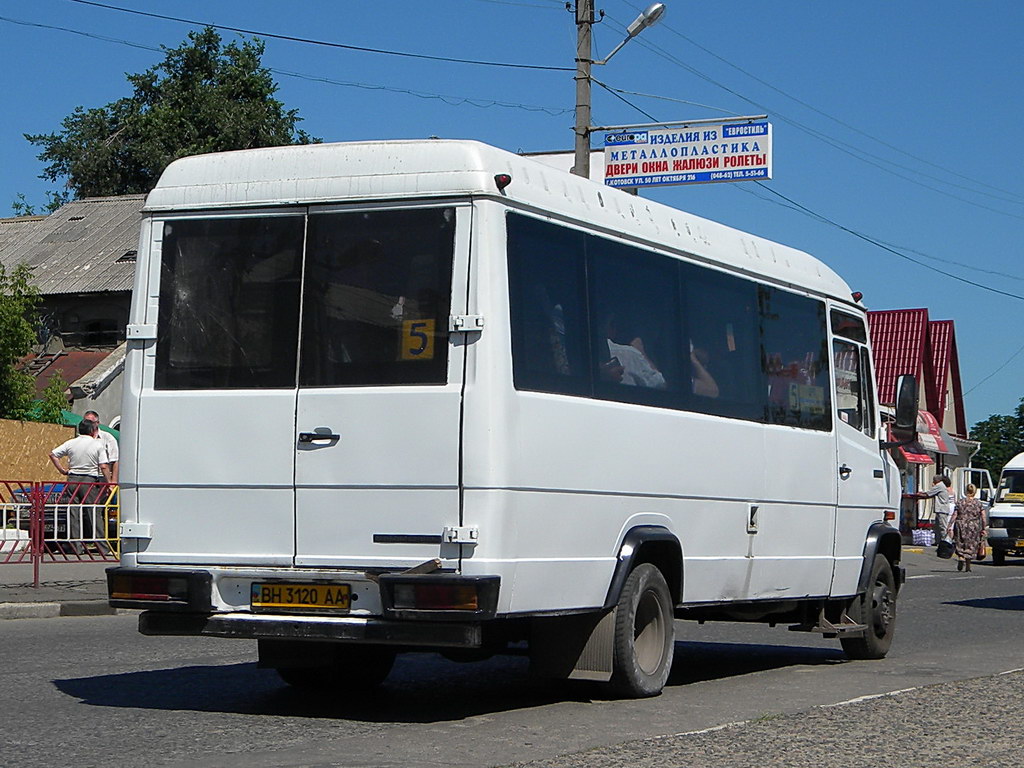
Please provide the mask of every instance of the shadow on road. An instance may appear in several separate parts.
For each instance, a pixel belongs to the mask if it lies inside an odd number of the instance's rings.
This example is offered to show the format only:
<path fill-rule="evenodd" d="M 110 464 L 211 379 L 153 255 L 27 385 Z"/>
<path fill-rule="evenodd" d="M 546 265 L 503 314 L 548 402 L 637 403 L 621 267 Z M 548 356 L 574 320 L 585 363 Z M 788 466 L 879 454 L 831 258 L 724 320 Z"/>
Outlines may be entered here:
<path fill-rule="evenodd" d="M 943 604 L 962 606 L 976 608 L 985 608 L 998 610 L 1015 611 L 1024 611 L 1024 595 L 1016 595 L 1014 596 L 1007 596 L 969 599 L 957 601 L 950 601 Z"/>
<path fill-rule="evenodd" d="M 259 669 L 252 663 L 184 667 L 53 681 L 58 690 L 91 706 L 178 711 L 215 712 L 277 716 L 339 719 L 371 723 L 397 722 L 420 723 L 455 721 L 475 716 L 562 703 L 609 699 L 608 690 L 598 684 L 579 681 L 552 681 L 530 676 L 526 658 L 500 657 L 472 664 L 457 664 L 431 654 L 410 654 L 400 657 L 384 686 L 367 693 L 339 692 L 332 695 L 317 695 L 287 687 L 272 670 Z M 677 641 L 673 668 L 668 684 L 674 686 L 738 676 L 789 666 L 839 663 L 846 660 L 840 650 L 793 646 Z"/>
<path fill-rule="evenodd" d="M 841 649 L 784 645 L 741 644 L 722 642 L 677 642 L 673 667 L 669 680 L 669 685 L 682 685 L 743 675 L 791 666 L 845 663 L 847 658 Z"/>

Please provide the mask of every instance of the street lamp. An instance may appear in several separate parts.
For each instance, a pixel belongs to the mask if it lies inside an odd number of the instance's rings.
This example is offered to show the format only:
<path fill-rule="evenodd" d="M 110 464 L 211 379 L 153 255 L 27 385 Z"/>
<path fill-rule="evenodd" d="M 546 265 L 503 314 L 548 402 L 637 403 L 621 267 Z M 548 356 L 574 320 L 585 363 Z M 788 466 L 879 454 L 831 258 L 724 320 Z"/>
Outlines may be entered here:
<path fill-rule="evenodd" d="M 627 27 L 627 37 L 614 48 L 603 60 L 591 60 L 592 48 L 591 32 L 594 21 L 593 0 L 576 0 L 576 22 L 578 31 L 577 50 L 575 129 L 575 152 L 573 174 L 590 178 L 591 65 L 604 65 L 627 43 L 645 29 L 656 23 L 663 15 L 666 9 L 663 3 L 652 3 Z"/>

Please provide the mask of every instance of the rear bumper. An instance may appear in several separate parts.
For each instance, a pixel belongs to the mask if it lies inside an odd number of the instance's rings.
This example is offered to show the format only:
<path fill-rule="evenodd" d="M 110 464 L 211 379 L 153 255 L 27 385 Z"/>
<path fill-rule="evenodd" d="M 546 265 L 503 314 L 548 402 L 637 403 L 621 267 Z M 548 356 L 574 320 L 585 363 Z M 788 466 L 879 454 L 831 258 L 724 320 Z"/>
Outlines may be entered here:
<path fill-rule="evenodd" d="M 1024 552 L 1024 547 L 1018 546 L 1018 542 L 1024 540 L 1019 538 L 1003 536 L 989 536 L 987 542 L 990 547 L 994 550 L 1013 551 L 1017 551 Z"/>
<path fill-rule="evenodd" d="M 265 639 L 345 642 L 428 648 L 476 648 L 481 646 L 482 631 L 480 623 L 391 621 L 373 618 L 324 616 L 320 617 L 254 614 L 241 612 L 208 614 L 156 611 L 145 611 L 139 617 L 139 631 L 145 635 L 200 635 L 242 639 Z"/>

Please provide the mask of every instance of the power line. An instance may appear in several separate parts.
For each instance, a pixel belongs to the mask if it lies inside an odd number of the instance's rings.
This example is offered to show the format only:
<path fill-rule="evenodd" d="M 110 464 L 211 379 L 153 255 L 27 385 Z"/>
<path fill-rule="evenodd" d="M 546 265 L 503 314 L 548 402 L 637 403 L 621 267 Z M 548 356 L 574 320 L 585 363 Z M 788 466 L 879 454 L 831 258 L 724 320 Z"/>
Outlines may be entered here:
<path fill-rule="evenodd" d="M 471 97 L 454 96 L 381 85 L 335 80 L 321 76 L 316 76 L 276 69 L 269 69 L 276 74 L 314 82 L 320 82 L 336 86 L 357 88 L 365 90 L 378 90 L 409 95 L 424 99 L 432 99 L 441 101 L 450 106 L 468 105 L 480 108 L 500 107 L 507 108 L 514 108 L 526 111 L 541 112 L 554 116 L 574 112 L 573 108 L 559 108 L 524 104 Z"/>
<path fill-rule="evenodd" d="M 1006 211 L 977 202 L 938 188 L 903 173 L 897 172 L 894 168 L 972 193 L 1018 205 L 1017 201 L 993 195 L 925 173 L 919 169 L 905 166 L 829 136 L 748 97 L 709 76 L 692 66 L 680 60 L 673 54 L 645 39 L 637 38 L 639 44 L 659 56 L 705 81 L 750 104 L 763 112 L 772 114 L 778 119 L 852 157 L 893 176 L 963 203 L 1007 217 L 1024 219 L 1024 215 Z M 613 25 L 622 23 L 610 17 L 605 16 Z"/>
<path fill-rule="evenodd" d="M 961 394 L 965 397 L 990 379 L 1006 367 L 1018 356 L 1024 351 L 1024 344 L 1019 349 L 1010 356 L 1005 362 L 966 391 Z"/>
<path fill-rule="evenodd" d="M 1022 200 L 1019 194 L 998 187 L 962 174 L 902 149 L 897 146 L 878 138 L 855 126 L 834 116 L 787 92 L 728 60 L 683 34 L 666 23 L 663 22 L 659 25 L 676 35 L 688 43 L 768 88 L 812 111 L 842 126 L 900 154 L 977 185 L 1010 195 L 1010 198 L 995 196 L 991 196 L 1005 201 L 1020 204 Z M 625 0 L 626 4 L 640 12 L 640 8 Z M 986 194 L 972 189 L 978 194 Z"/>
<path fill-rule="evenodd" d="M 456 96 L 376 84 L 343 81 L 273 68 L 266 68 L 271 72 L 278 75 L 343 87 L 357 88 L 367 90 L 378 90 L 403 94 L 425 99 L 435 99 L 452 106 L 468 105 L 480 108 L 499 107 L 520 109 L 525 111 L 542 112 L 555 116 L 572 112 L 573 108 L 559 108 L 524 104 L 472 97 Z M 69 28 L 19 20 L 0 16 L 0 21 L 18 25 L 63 32 L 158 53 L 163 53 L 164 49 L 106 36 Z"/>
<path fill-rule="evenodd" d="M 680 60 L 662 48 L 638 37 L 638 43 L 659 56 L 713 85 L 750 104 L 763 112 L 772 114 L 776 118 L 852 157 L 891 175 L 963 203 L 1001 215 L 1013 218 L 1024 219 L 1024 215 L 1002 210 L 977 202 L 938 188 L 905 174 L 897 172 L 894 168 L 898 168 L 952 187 L 988 197 L 992 195 L 941 179 L 916 169 L 901 165 L 829 136 L 759 102 L 744 95 Z"/>
<path fill-rule="evenodd" d="M 650 114 L 626 99 L 615 89 L 611 88 L 595 78 L 591 78 L 592 82 L 603 88 L 614 96 L 652 121 L 657 122 L 657 118 L 656 118 Z"/>
<path fill-rule="evenodd" d="M 106 9 L 124 13 L 165 20 L 195 26 L 206 27 L 259 37 L 360 52 L 451 63 L 517 69 L 565 72 L 574 72 L 575 68 L 463 59 L 367 47 L 285 35 L 205 22 L 115 6 L 90 0 L 68 0 L 74 3 Z"/>
<path fill-rule="evenodd" d="M 693 106 L 715 111 L 721 112 L 734 117 L 741 117 L 738 113 L 718 107 L 687 100 L 653 94 L 632 91 L 607 85 L 591 78 L 602 87 L 611 92 L 648 98 Z"/>
<path fill-rule="evenodd" d="M 843 225 L 810 209 L 760 182 L 756 181 L 757 185 L 769 193 L 775 195 L 784 200 L 796 209 L 809 215 L 821 222 L 826 223 L 892 254 L 968 285 L 987 291 L 1004 296 L 1024 301 L 1024 295 L 1015 294 L 964 278 L 955 274 L 934 267 L 886 245 L 880 241 Z"/>
<path fill-rule="evenodd" d="M 1024 281 L 1024 277 L 995 270 L 991 270 L 936 256 L 906 246 L 895 244 L 876 238 L 872 238 L 873 244 L 880 244 L 902 252 L 912 253 L 935 262 L 948 264 L 969 270 L 1018 281 Z M 807 208 L 772 198 L 764 194 L 760 194 L 755 190 L 745 185 L 733 185 L 734 189 L 750 194 L 765 202 L 806 215 L 821 223 L 833 225 L 833 221 L 822 215 L 812 212 Z M 778 194 L 773 189 L 771 194 Z"/>

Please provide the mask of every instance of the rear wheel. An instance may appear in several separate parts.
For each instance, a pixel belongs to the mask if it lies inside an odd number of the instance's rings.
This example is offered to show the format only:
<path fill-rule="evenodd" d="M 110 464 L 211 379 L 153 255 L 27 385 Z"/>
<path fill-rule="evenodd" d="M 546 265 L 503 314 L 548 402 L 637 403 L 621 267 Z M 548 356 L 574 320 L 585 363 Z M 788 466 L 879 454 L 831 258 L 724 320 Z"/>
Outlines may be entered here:
<path fill-rule="evenodd" d="M 993 564 L 997 566 L 1001 566 L 1005 564 L 1006 553 L 1005 550 L 993 548 L 992 551 L 992 560 Z"/>
<path fill-rule="evenodd" d="M 662 573 L 654 565 L 644 563 L 636 567 L 627 578 L 618 602 L 615 626 L 612 687 L 618 694 L 633 698 L 656 696 L 662 691 L 671 669 L 674 650 L 674 615 L 671 595 Z"/>
<path fill-rule="evenodd" d="M 332 654 L 334 658 L 331 663 L 308 666 L 283 666 L 275 669 L 285 683 L 296 688 L 313 691 L 366 689 L 375 687 L 384 681 L 390 672 L 396 657 L 396 652 L 386 647 L 349 645 L 339 645 Z"/>
<path fill-rule="evenodd" d="M 895 629 L 896 611 L 896 590 L 892 569 L 887 559 L 881 554 L 875 556 L 866 593 L 854 599 L 848 610 L 850 617 L 859 623 L 868 625 L 861 637 L 841 637 L 841 644 L 848 657 L 852 659 L 880 659 L 885 657 L 890 647 Z"/>

